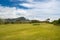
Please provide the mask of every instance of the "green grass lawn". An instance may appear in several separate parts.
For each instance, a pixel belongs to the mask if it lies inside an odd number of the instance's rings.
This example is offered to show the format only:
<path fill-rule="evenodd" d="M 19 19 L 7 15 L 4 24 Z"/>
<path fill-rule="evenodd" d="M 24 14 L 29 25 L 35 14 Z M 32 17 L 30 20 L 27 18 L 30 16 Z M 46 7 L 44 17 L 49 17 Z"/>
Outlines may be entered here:
<path fill-rule="evenodd" d="M 46 24 L 44 23 L 39 25 L 27 24 L 12 24 L 0 25 L 0 40 L 60 40 L 60 26 L 55 26 L 51 24 Z"/>

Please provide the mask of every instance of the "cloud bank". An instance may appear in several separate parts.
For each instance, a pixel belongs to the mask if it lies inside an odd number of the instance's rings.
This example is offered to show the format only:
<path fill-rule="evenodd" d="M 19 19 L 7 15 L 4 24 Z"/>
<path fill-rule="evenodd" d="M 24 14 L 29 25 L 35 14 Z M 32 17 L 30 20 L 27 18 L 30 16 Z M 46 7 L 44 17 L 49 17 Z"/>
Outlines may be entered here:
<path fill-rule="evenodd" d="M 8 0 L 10 1 L 6 0 L 2 0 L 4 1 L 0 0 L 1 4 L 0 2 L 0 17 L 5 18 L 14 18 L 23 16 L 27 18 L 32 19 L 44 20 L 48 18 L 51 18 L 49 19 L 54 20 L 60 18 L 60 1 L 58 0 Z M 4 2 L 6 3 L 3 3 Z"/>

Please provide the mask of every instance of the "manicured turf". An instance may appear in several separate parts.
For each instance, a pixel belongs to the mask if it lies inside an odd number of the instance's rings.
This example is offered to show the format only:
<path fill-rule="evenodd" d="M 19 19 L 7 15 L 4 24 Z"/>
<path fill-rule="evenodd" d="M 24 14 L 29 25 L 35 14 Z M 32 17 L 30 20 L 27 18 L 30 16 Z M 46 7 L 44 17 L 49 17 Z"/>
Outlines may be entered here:
<path fill-rule="evenodd" d="M 55 26 L 51 24 L 46 24 L 44 23 L 39 25 L 29 24 L 12 24 L 0 25 L 0 40 L 60 40 L 60 26 Z"/>

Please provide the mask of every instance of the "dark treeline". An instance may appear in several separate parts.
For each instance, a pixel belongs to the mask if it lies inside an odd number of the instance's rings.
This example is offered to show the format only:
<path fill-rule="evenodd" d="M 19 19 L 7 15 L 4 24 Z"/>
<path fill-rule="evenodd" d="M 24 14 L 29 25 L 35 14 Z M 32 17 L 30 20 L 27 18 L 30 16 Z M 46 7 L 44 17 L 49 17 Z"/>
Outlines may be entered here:
<path fill-rule="evenodd" d="M 0 24 L 15 24 L 24 23 L 22 24 L 27 23 L 50 23 L 56 25 L 60 25 L 60 19 L 52 21 L 53 22 L 48 22 L 51 20 L 49 18 L 44 21 L 35 20 L 31 20 L 27 19 L 24 17 L 18 17 L 20 18 L 8 19 L 1 19 L 0 17 Z"/>
<path fill-rule="evenodd" d="M 57 20 L 55 20 L 51 22 L 52 24 L 56 25 L 60 25 L 60 18 Z"/>
<path fill-rule="evenodd" d="M 50 19 L 48 19 L 45 21 L 33 20 L 26 19 L 25 17 L 18 17 L 20 18 L 8 19 L 1 19 L 0 17 L 0 24 L 8 24 L 12 23 L 10 24 L 21 23 L 38 23 L 49 22 L 48 20 Z"/>
<path fill-rule="evenodd" d="M 19 18 L 7 19 L 0 19 L 0 24 L 10 24 L 21 23 L 26 23 L 30 21 L 31 20 L 29 20 L 24 17 L 19 17 Z"/>

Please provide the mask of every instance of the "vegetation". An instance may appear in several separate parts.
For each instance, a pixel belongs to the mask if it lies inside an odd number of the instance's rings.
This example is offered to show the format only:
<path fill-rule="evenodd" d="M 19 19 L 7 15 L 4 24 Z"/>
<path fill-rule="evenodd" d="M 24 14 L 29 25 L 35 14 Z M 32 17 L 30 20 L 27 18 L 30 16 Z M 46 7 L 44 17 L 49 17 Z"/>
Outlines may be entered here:
<path fill-rule="evenodd" d="M 27 19 L 25 17 L 14 18 L 14 19 L 2 19 L 0 18 L 0 24 L 2 24 L 2 25 L 0 25 L 0 40 L 60 40 L 60 19 L 57 20 L 55 20 L 53 22 L 49 22 L 50 19 L 49 18 L 44 21 L 39 21 L 39 20 L 29 20 L 29 19 Z M 56 25 L 59 25 L 59 26 L 56 26 Z M 52 23 L 51 25 L 50 23 Z M 53 24 L 55 24 L 53 25 Z"/>
<path fill-rule="evenodd" d="M 44 21 L 35 20 L 31 20 L 27 19 L 24 17 L 18 17 L 20 18 L 8 19 L 4 19 L 0 18 L 0 24 L 23 24 L 30 23 L 28 24 L 35 23 L 32 25 L 41 25 L 38 23 L 50 23 L 56 25 L 60 25 L 60 19 L 52 21 L 53 22 L 48 22 L 51 20 L 49 18 Z"/>
<path fill-rule="evenodd" d="M 20 18 L 8 19 L 0 19 L 0 24 L 10 24 L 21 23 L 29 22 L 29 20 L 24 17 L 18 17 Z"/>
<path fill-rule="evenodd" d="M 60 27 L 59 26 L 55 26 L 51 24 L 41 23 L 42 24 L 38 25 L 35 26 L 31 24 L 10 24 L 4 25 L 0 25 L 0 40 L 60 40 Z"/>
<path fill-rule="evenodd" d="M 40 21 L 38 20 L 31 20 L 31 23 L 40 23 Z"/>
<path fill-rule="evenodd" d="M 55 19 L 52 23 L 55 25 L 60 25 L 60 19 L 56 20 Z"/>
<path fill-rule="evenodd" d="M 15 24 L 22 23 L 40 23 L 40 21 L 38 20 L 31 20 L 27 19 L 24 17 L 18 17 L 20 18 L 8 19 L 0 19 L 0 24 L 14 24 L 17 23 Z"/>

